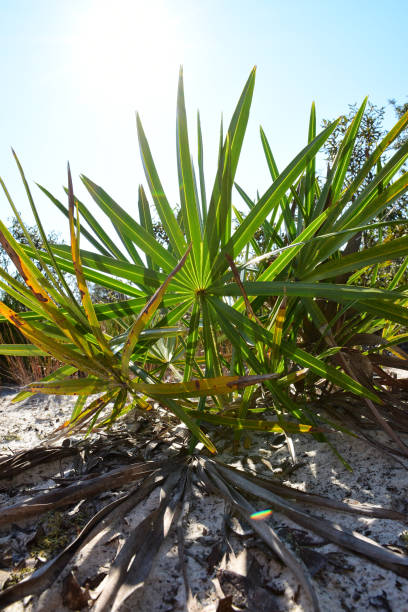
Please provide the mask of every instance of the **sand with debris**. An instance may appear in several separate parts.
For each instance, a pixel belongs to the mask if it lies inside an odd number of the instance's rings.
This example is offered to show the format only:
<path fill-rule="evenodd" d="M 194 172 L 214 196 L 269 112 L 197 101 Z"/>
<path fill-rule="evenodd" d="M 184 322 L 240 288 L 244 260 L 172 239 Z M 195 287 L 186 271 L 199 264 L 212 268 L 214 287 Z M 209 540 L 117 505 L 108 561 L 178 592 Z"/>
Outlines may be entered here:
<path fill-rule="evenodd" d="M 216 611 L 220 600 L 231 594 L 233 606 L 225 610 L 310 612 L 312 606 L 290 572 L 261 545 L 248 526 L 234 519 L 228 525 L 230 551 L 227 559 L 219 545 L 225 525 L 224 502 L 196 488 L 191 503 L 191 512 L 185 526 L 187 571 L 197 610 Z M 238 458 L 223 452 L 224 460 L 266 476 L 290 474 L 282 481 L 305 491 L 321 494 L 351 504 L 355 501 L 392 508 L 408 516 L 408 472 L 402 463 L 381 454 L 373 447 L 342 434 L 331 436 L 337 449 L 353 468 L 351 474 L 325 444 L 319 444 L 306 435 L 294 438 L 298 464 L 293 471 L 288 449 L 278 436 L 254 436 L 250 447 Z M 322 611 L 376 611 L 408 612 L 408 580 L 332 544 L 300 528 L 276 512 L 267 520 L 309 569 Z M 0 392 L 0 452 L 2 456 L 41 444 L 72 412 L 73 398 L 35 396 L 20 404 L 10 403 L 17 390 L 4 388 Z M 125 521 L 110 525 L 75 556 L 70 565 L 79 583 L 89 587 L 89 603 L 103 586 L 103 578 L 129 533 L 158 503 L 157 494 L 153 494 L 127 516 Z M 163 546 L 147 581 L 121 607 L 122 611 L 161 612 L 186 610 L 186 596 L 177 551 L 175 535 L 170 535 Z M 349 530 L 354 530 L 404 554 L 408 552 L 408 525 L 401 522 L 336 513 L 313 508 L 310 513 L 337 522 Z M 68 458 L 56 464 L 44 465 L 0 483 L 0 501 L 3 506 L 55 486 L 55 480 L 70 473 L 73 461 Z M 67 568 L 47 593 L 10 605 L 6 612 L 51 610 L 62 611 L 72 609 L 63 604 L 64 583 L 66 588 Z M 4 551 L 1 551 L 0 587 L 9 579 L 10 572 Z M 10 530 L 0 530 L 0 547 L 10 547 Z M 24 532 L 13 526 L 17 538 L 35 528 L 31 523 L 23 524 Z M 137 457 L 153 452 L 146 444 Z M 115 493 L 106 492 L 105 498 L 114 499 Z M 182 428 L 180 440 L 172 443 L 181 446 Z M 75 508 L 66 512 L 76 513 Z"/>

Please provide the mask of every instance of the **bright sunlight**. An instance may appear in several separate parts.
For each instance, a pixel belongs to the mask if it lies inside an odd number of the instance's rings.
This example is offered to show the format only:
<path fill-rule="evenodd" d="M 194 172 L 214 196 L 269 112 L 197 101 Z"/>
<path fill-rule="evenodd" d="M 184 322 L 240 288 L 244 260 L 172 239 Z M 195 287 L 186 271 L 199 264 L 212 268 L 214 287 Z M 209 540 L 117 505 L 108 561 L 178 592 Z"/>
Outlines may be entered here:
<path fill-rule="evenodd" d="M 128 0 L 124 0 L 114 3 L 104 0 L 98 0 L 85 8 L 74 35 L 74 78 L 80 80 L 80 93 L 85 97 L 91 92 L 99 91 L 103 98 L 103 104 L 109 103 L 115 106 L 124 104 L 133 106 L 140 87 L 145 91 L 155 92 L 154 84 L 160 82 L 164 88 L 168 81 L 174 82 L 175 69 L 181 62 L 179 39 L 177 28 L 177 17 L 169 12 L 166 3 L 161 0 L 153 3 Z"/>

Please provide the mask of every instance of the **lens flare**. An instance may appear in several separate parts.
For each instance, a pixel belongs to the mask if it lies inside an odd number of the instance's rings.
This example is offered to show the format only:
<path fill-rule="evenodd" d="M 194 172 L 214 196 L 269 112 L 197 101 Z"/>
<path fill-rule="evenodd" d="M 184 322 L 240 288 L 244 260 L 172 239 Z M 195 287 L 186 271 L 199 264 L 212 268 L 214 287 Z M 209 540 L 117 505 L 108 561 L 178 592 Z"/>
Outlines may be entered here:
<path fill-rule="evenodd" d="M 253 520 L 264 520 L 268 518 L 273 512 L 271 509 L 267 509 L 257 512 L 256 512 L 250 515 L 250 518 Z"/>

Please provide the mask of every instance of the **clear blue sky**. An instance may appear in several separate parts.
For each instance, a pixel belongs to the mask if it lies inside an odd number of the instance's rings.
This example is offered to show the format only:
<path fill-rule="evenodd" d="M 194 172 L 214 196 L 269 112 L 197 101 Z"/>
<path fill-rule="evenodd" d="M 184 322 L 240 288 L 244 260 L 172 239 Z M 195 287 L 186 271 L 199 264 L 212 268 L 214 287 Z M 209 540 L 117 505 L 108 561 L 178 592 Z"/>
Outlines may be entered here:
<path fill-rule="evenodd" d="M 202 118 L 207 186 L 213 182 L 221 111 L 227 123 L 253 64 L 258 67 L 252 111 L 237 178 L 246 190 L 254 195 L 258 187 L 261 192 L 270 184 L 259 137 L 259 125 L 263 125 L 281 170 L 305 144 L 310 103 L 316 101 L 319 125 L 322 118 L 332 118 L 348 111 L 348 103 L 360 102 L 367 93 L 374 104 L 384 105 L 390 97 L 406 102 L 408 91 L 406 66 L 408 1 L 404 0 L 303 1 L 263 0 L 77 0 L 0 0 L 1 95 L 0 172 L 25 219 L 32 222 L 10 150 L 13 145 L 30 181 L 47 230 L 59 230 L 67 237 L 67 225 L 62 216 L 51 208 L 32 182 L 37 181 L 63 199 L 62 185 L 66 183 L 66 161 L 70 160 L 77 195 L 84 196 L 77 177 L 82 172 L 101 185 L 130 212 L 137 214 L 137 185 L 145 180 L 139 159 L 134 111 L 139 110 L 168 199 L 175 203 L 178 199 L 175 147 L 175 106 L 179 64 L 183 64 L 192 151 L 196 151 L 195 116 L 198 107 Z M 11 216 L 4 196 L 0 193 L 0 217 Z M 390 111 L 387 121 L 394 119 Z"/>

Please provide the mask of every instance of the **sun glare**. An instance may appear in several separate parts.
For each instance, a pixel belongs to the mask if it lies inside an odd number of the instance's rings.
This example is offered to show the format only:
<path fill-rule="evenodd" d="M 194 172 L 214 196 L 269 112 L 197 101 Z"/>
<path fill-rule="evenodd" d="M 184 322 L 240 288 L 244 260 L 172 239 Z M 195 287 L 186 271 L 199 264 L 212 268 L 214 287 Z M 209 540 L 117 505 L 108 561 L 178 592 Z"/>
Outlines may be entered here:
<path fill-rule="evenodd" d="M 75 33 L 74 55 L 75 73 L 80 80 L 82 93 L 103 95 L 103 103 L 134 105 L 135 97 L 139 97 L 143 87 L 143 99 L 148 95 L 157 95 L 159 82 L 161 89 L 166 87 L 168 83 L 174 84 L 174 79 L 177 68 L 182 59 L 179 47 L 180 38 L 177 34 L 177 19 L 171 14 L 163 1 L 149 2 L 142 2 L 138 0 L 120 0 L 115 2 L 107 0 L 97 0 L 86 7 Z"/>

